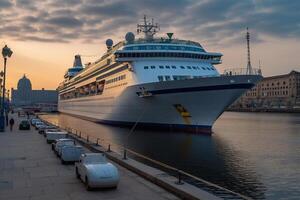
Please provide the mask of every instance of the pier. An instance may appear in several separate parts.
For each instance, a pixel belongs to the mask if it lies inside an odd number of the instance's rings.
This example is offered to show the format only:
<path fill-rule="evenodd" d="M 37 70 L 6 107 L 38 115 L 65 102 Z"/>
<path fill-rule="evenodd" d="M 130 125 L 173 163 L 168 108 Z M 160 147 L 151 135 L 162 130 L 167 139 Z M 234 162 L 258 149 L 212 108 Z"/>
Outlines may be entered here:
<path fill-rule="evenodd" d="M 119 165 L 117 165 L 121 178 L 118 188 L 115 190 L 94 191 L 90 192 L 86 191 L 84 185 L 76 178 L 75 174 L 74 165 L 62 165 L 60 161 L 52 151 L 50 145 L 46 144 L 45 138 L 32 128 L 30 131 L 21 131 L 17 130 L 20 119 L 14 116 L 15 122 L 14 130 L 10 132 L 8 126 L 5 132 L 0 134 L 0 199 L 10 200 L 14 200 L 18 199 L 23 200 L 41 200 L 54 199 L 58 200 L 101 199 L 146 199 L 173 200 L 178 199 L 178 197 L 148 181 Z"/>

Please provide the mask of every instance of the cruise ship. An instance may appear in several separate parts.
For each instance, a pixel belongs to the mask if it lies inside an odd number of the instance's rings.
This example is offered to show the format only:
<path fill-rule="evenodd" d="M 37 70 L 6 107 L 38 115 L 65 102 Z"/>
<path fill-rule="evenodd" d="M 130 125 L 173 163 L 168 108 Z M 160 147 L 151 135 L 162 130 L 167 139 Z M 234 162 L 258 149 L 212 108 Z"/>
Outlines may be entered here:
<path fill-rule="evenodd" d="M 213 124 L 229 105 L 242 95 L 246 91 L 254 86 L 262 77 L 260 71 L 255 69 L 247 70 L 231 70 L 221 75 L 215 66 L 221 63 L 222 53 L 209 52 L 204 49 L 202 45 L 194 41 L 177 39 L 173 37 L 173 33 L 167 33 L 165 37 L 154 37 L 160 27 L 152 21 L 144 17 L 143 22 L 137 25 L 137 33 L 143 36 L 137 39 L 134 33 L 128 32 L 125 36 L 125 40 L 114 45 L 111 39 L 106 40 L 107 50 L 104 55 L 94 62 L 83 66 L 80 55 L 76 55 L 73 66 L 67 70 L 63 82 L 58 86 L 59 95 L 58 108 L 60 112 L 84 118 L 95 122 L 121 126 L 126 126 L 188 131 L 203 133 L 211 133 Z"/>

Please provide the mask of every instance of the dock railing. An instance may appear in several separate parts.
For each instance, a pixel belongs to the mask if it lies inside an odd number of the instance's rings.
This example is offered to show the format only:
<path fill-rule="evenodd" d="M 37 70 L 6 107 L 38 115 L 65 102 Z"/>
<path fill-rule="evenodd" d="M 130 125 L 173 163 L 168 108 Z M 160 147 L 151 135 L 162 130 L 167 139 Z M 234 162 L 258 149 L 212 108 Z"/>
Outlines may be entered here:
<path fill-rule="evenodd" d="M 132 150 L 124 147 L 124 145 L 117 144 L 111 141 L 106 140 L 84 133 L 83 132 L 69 127 L 63 127 L 58 125 L 60 124 L 50 123 L 60 128 L 66 130 L 70 134 L 84 140 L 88 143 L 94 145 L 100 146 L 106 150 L 106 152 L 114 152 L 122 156 L 124 160 L 129 159 L 133 159 L 157 168 L 163 171 L 172 176 L 177 177 L 176 184 L 181 185 L 185 182 L 189 183 L 206 191 L 224 199 L 237 199 L 250 200 L 251 198 L 225 188 L 195 176 L 189 173 L 156 160 L 148 157 Z"/>
<path fill-rule="evenodd" d="M 221 75 L 226 76 L 244 75 L 262 75 L 261 69 L 257 68 L 253 68 L 250 70 L 246 68 L 231 68 L 229 69 L 225 69 L 223 74 Z"/>

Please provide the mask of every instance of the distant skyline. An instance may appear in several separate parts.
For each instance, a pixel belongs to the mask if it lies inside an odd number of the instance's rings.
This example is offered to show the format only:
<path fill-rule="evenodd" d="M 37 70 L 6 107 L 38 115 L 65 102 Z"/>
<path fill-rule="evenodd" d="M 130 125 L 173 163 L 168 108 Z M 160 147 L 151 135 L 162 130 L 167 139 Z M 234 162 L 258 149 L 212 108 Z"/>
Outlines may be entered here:
<path fill-rule="evenodd" d="M 25 0 L 0 0 L 0 40 L 1 48 L 6 44 L 12 49 L 14 53 L 8 62 L 8 71 L 7 88 L 16 87 L 18 80 L 25 74 L 31 81 L 34 89 L 46 88 L 55 89 L 62 80 L 65 71 L 72 66 L 73 59 L 75 54 L 81 54 L 84 63 L 96 60 L 105 52 L 105 39 L 113 38 L 114 44 L 123 39 L 126 32 L 131 31 L 135 33 L 137 24 L 145 14 L 160 24 L 162 30 L 157 34 L 158 38 L 168 32 L 174 32 L 174 38 L 193 40 L 201 43 L 207 51 L 219 52 L 223 54 L 223 64 L 215 66 L 222 72 L 226 68 L 239 68 L 246 67 L 246 43 L 245 39 L 246 27 L 248 27 L 251 35 L 251 50 L 252 66 L 257 67 L 260 59 L 264 76 L 268 76 L 287 73 L 294 69 L 300 71 L 299 57 L 300 47 L 300 1 L 268 0 L 223 0 L 148 0 L 143 1 L 137 0 L 63 0 L 47 0 L 43 1 Z"/>

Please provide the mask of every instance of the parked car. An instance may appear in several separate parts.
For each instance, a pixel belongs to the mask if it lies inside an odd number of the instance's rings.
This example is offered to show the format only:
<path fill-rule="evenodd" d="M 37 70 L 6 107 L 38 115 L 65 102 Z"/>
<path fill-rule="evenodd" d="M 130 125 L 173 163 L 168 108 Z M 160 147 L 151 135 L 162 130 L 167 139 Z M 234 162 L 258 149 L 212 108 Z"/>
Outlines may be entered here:
<path fill-rule="evenodd" d="M 67 162 L 78 162 L 80 158 L 81 154 L 85 153 L 84 152 L 84 150 L 82 146 L 78 145 L 75 145 L 71 146 L 63 146 L 61 149 L 61 154 L 60 156 L 62 164 L 65 164 Z"/>
<path fill-rule="evenodd" d="M 37 130 L 41 127 L 45 126 L 45 123 L 41 121 L 37 122 L 34 124 L 36 130 Z"/>
<path fill-rule="evenodd" d="M 48 129 L 56 129 L 56 127 L 51 125 L 47 125 L 40 127 L 38 132 L 41 134 L 44 134 L 45 130 Z"/>
<path fill-rule="evenodd" d="M 41 120 L 37 118 L 32 118 L 31 121 L 31 125 L 33 125 L 34 126 L 36 122 L 41 122 Z"/>
<path fill-rule="evenodd" d="M 60 139 L 56 140 L 54 151 L 57 155 L 59 157 L 60 157 L 62 148 L 65 146 L 73 146 L 75 145 L 75 141 L 72 139 L 66 138 L 62 138 L 64 139 Z"/>
<path fill-rule="evenodd" d="M 57 132 L 61 132 L 61 130 L 57 128 L 51 128 L 49 129 L 45 129 L 42 134 L 44 135 L 45 138 L 47 133 Z"/>
<path fill-rule="evenodd" d="M 30 130 L 30 124 L 28 120 L 22 120 L 19 125 L 19 130 Z"/>
<path fill-rule="evenodd" d="M 46 139 L 48 144 L 52 143 L 53 142 L 58 139 L 66 138 L 68 133 L 64 131 L 59 131 L 61 132 L 47 132 L 46 135 Z"/>
<path fill-rule="evenodd" d="M 87 190 L 90 190 L 94 188 L 117 188 L 119 181 L 119 173 L 117 168 L 112 164 L 108 162 L 107 162 L 105 154 L 101 153 L 85 153 L 80 156 L 79 162 L 75 163 L 76 176 L 84 182 Z"/>

